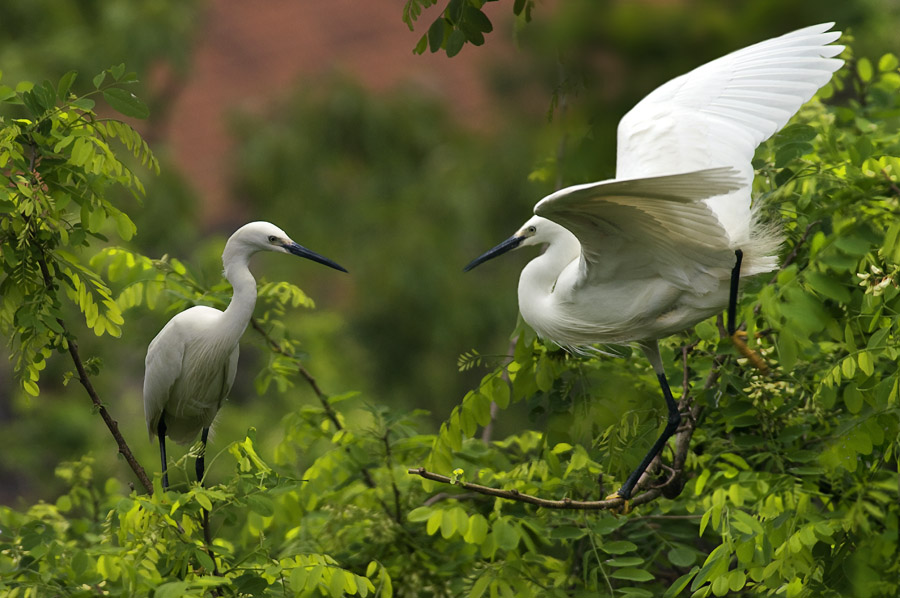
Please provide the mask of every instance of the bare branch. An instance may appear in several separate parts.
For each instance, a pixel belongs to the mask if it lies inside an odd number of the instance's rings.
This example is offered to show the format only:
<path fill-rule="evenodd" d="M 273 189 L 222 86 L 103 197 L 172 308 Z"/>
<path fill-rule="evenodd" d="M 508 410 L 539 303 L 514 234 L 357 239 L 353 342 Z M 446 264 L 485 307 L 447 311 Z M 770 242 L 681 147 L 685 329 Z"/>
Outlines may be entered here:
<path fill-rule="evenodd" d="M 296 356 L 282 347 L 277 341 L 270 336 L 256 318 L 251 318 L 250 324 L 263 338 L 273 351 L 292 360 L 297 368 L 299 373 L 307 382 L 319 400 L 327 417 L 334 425 L 337 430 L 343 430 L 344 428 L 329 401 L 328 395 L 323 392 L 315 379 L 305 368 Z M 364 482 L 368 488 L 375 489 L 377 485 L 369 470 L 365 467 L 361 467 L 360 471 Z M 394 515 L 386 503 L 381 498 L 376 497 L 386 514 L 400 523 L 401 519 L 399 515 L 399 501 L 397 505 L 397 509 Z"/>
<path fill-rule="evenodd" d="M 319 400 L 327 416 L 335 426 L 338 431 L 344 429 L 338 418 L 336 413 L 330 404 L 328 397 L 321 389 L 315 379 L 305 368 L 297 357 L 286 350 L 274 339 L 269 335 L 256 318 L 251 318 L 251 325 L 263 338 L 273 351 L 292 360 L 297 368 L 299 373 L 307 382 Z"/>
<path fill-rule="evenodd" d="M 99 398 L 86 371 L 78 351 L 77 343 L 74 338 L 67 338 L 69 352 L 75 365 L 79 380 L 87 392 L 101 417 L 116 441 L 119 453 L 123 456 L 148 494 L 153 494 L 152 483 L 144 470 L 131 451 L 127 443 L 119 430 L 117 422 L 111 416 Z M 63 322 L 58 320 L 59 324 L 66 330 Z"/>
<path fill-rule="evenodd" d="M 527 503 L 546 508 L 580 510 L 602 510 L 613 509 L 621 507 L 624 501 L 620 498 L 596 501 L 582 501 L 566 498 L 559 500 L 545 499 L 522 493 L 515 489 L 507 490 L 461 481 L 455 482 L 446 476 L 428 471 L 424 468 L 413 468 L 408 470 L 408 473 L 430 480 L 442 483 L 456 485 L 472 492 Z M 661 493 L 656 488 L 634 498 L 632 504 L 642 504 L 656 498 Z"/>
<path fill-rule="evenodd" d="M 693 403 L 688 384 L 687 355 L 697 345 L 696 343 L 682 347 L 682 353 L 684 372 L 684 392 L 678 404 L 680 411 L 688 411 L 684 423 L 674 435 L 674 454 L 671 466 L 663 466 L 658 454 L 636 486 L 636 489 L 644 487 L 653 479 L 651 473 L 663 469 L 669 472 L 668 477 L 660 484 L 651 487 L 644 492 L 633 497 L 627 504 L 632 507 L 652 502 L 661 496 L 672 499 L 679 495 L 684 485 L 684 468 L 695 426 L 702 407 Z M 568 510 L 618 510 L 625 506 L 625 500 L 618 498 L 590 501 L 574 500 L 569 498 L 557 499 L 547 499 L 523 493 L 515 489 L 503 489 L 457 480 L 419 467 L 408 469 L 408 473 L 436 482 L 457 486 L 467 491 L 454 496 L 442 491 L 424 503 L 427 505 L 448 498 L 462 498 L 475 493 L 534 505 L 544 508 Z M 704 384 L 705 390 L 713 387 L 717 381 L 719 369 L 726 360 L 725 355 L 720 355 L 715 358 L 714 366 Z"/>
<path fill-rule="evenodd" d="M 77 343 L 74 336 L 70 335 L 63 320 L 57 318 L 67 342 L 69 353 L 74 363 L 79 381 L 85 389 L 98 412 L 117 443 L 118 451 L 125 459 L 148 494 L 153 494 L 153 486 L 144 469 L 136 459 L 118 428 L 117 421 L 113 419 L 97 394 L 87 373 L 79 353 Z M 48 290 L 53 291 L 53 283 L 45 260 L 42 256 L 39 263 L 42 272 L 44 283 Z"/>

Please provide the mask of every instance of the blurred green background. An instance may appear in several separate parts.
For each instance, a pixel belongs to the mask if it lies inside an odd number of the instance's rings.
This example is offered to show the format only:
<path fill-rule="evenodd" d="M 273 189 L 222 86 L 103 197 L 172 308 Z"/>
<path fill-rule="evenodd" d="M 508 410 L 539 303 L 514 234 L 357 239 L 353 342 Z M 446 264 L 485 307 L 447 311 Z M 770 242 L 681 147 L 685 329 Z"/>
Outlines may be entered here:
<path fill-rule="evenodd" d="M 2 82 L 57 80 L 65 71 L 78 70 L 83 91 L 95 72 L 122 62 L 143 80 L 138 94 L 151 106 L 151 119 L 138 125 L 163 163 L 161 176 L 144 175 L 148 195 L 141 204 L 125 196 L 120 200 L 139 228 L 129 247 L 150 257 L 177 256 L 210 284 L 219 280 L 221 251 L 230 232 L 248 220 L 271 220 L 301 243 L 347 266 L 351 275 L 341 275 L 307 262 L 260 255 L 252 266 L 258 278 L 295 282 L 317 301 L 316 310 L 293 309 L 284 320 L 304 345 L 306 366 L 327 393 L 357 392 L 359 405 L 383 403 L 402 410 L 426 409 L 422 431 L 433 432 L 482 372 L 457 370 L 457 356 L 474 348 L 485 356 L 505 354 L 516 322 L 515 286 L 526 251 L 464 275 L 461 266 L 514 231 L 540 197 L 560 186 L 610 177 L 615 169 L 615 128 L 619 118 L 641 97 L 670 78 L 729 51 L 806 25 L 832 20 L 853 37 L 856 54 L 874 57 L 900 50 L 900 5 L 894 0 L 631 0 L 562 0 L 536 3 L 530 24 L 514 19 L 511 0 L 494 3 L 486 10 L 496 28 L 483 47 L 466 46 L 458 57 L 411 54 L 416 41 L 441 9 L 426 11 L 414 33 L 400 21 L 403 2 L 372 3 L 279 1 L 230 3 L 225 0 L 106 0 L 6 0 L 0 20 Z M 131 477 L 80 385 L 61 385 L 69 361 L 57 357 L 41 379 L 41 396 L 31 399 L 18 390 L 4 349 L 0 348 L 0 502 L 13 505 L 55 496 L 55 464 L 91 451 L 105 467 Z M 95 384 L 144 466 L 156 472 L 156 449 L 147 441 L 140 396 L 146 346 L 171 314 L 131 310 L 121 339 L 99 338 L 77 328 L 84 355 L 103 359 Z M 212 452 L 254 425 L 263 447 L 277 443 L 282 416 L 315 397 L 305 385 L 257 397 L 253 382 L 263 357 L 259 338 L 247 332 L 236 387 L 218 419 Z M 634 401 L 640 393 L 625 378 L 608 381 L 598 392 Z M 534 424 L 522 410 L 504 412 L 495 434 Z"/>

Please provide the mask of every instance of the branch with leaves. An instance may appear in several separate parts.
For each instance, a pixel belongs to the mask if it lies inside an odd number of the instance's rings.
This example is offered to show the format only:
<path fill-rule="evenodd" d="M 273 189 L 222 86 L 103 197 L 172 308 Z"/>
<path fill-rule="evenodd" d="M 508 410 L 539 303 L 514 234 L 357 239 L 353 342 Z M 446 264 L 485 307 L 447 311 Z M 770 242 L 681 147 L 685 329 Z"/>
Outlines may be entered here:
<path fill-rule="evenodd" d="M 76 337 L 64 321 L 64 297 L 76 306 L 95 335 L 119 336 L 124 320 L 107 283 L 81 261 L 82 252 L 114 230 L 125 241 L 135 233 L 134 223 L 105 195 L 108 188 L 115 184 L 139 196 L 144 190 L 139 178 L 115 153 L 112 141 L 116 139 L 151 171 L 158 171 L 158 164 L 146 143 L 130 125 L 111 118 L 99 119 L 94 110 L 96 95 L 101 97 L 115 110 L 129 117 L 146 118 L 149 110 L 128 88 L 138 80 L 120 64 L 101 73 L 93 79 L 94 90 L 79 96 L 72 93 L 77 73 L 69 72 L 55 85 L 45 81 L 40 86 L 22 81 L 14 90 L 0 85 L 0 111 L 16 114 L 18 118 L 0 119 L 0 163 L 6 165 L 0 175 L 0 302 L 0 333 L 10 338 L 16 374 L 25 393 L 38 396 L 40 375 L 53 349 L 70 353 L 78 378 L 116 442 L 119 450 L 148 494 L 153 485 L 125 442 L 116 422 L 98 396 L 79 352 Z"/>

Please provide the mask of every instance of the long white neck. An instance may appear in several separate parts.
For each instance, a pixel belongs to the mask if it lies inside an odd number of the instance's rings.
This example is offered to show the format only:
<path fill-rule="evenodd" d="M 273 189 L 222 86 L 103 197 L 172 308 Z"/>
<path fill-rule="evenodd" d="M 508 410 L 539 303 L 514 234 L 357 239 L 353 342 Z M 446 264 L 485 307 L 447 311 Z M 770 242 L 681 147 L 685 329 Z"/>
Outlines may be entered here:
<path fill-rule="evenodd" d="M 223 253 L 224 273 L 226 278 L 231 284 L 233 288 L 232 300 L 223 314 L 221 334 L 236 343 L 237 343 L 247 326 L 254 310 L 257 296 L 256 282 L 248 267 L 250 255 L 245 248 L 237 247 L 229 243 Z"/>
<path fill-rule="evenodd" d="M 529 262 L 522 271 L 519 281 L 518 290 L 519 307 L 524 319 L 543 336 L 549 336 L 551 332 L 548 328 L 551 324 L 545 321 L 551 311 L 546 308 L 546 301 L 551 300 L 561 274 L 575 260 L 579 258 L 581 251 L 580 243 L 574 235 L 562 227 L 558 227 L 559 229 L 548 245 L 544 253 Z"/>

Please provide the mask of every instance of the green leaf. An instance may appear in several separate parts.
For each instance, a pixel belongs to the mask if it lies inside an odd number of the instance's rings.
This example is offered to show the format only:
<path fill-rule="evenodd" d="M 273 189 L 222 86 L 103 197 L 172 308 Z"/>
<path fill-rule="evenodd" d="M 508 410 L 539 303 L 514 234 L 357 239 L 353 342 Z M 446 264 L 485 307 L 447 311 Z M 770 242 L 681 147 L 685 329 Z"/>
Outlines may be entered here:
<path fill-rule="evenodd" d="M 181 581 L 176 582 L 168 582 L 156 587 L 154 594 L 155 598 L 181 598 L 184 594 L 189 584 Z"/>
<path fill-rule="evenodd" d="M 821 272 L 817 271 L 808 270 L 805 274 L 804 278 L 812 290 L 826 297 L 842 303 L 849 303 L 851 295 L 847 286 L 838 280 Z"/>
<path fill-rule="evenodd" d="M 863 403 L 863 396 L 856 385 L 851 383 L 846 386 L 843 393 L 843 400 L 849 412 L 853 414 L 857 414 L 861 411 Z"/>
<path fill-rule="evenodd" d="M 465 533 L 464 538 L 466 542 L 474 544 L 481 544 L 486 538 L 489 527 L 487 519 L 480 514 L 475 514 L 470 516 L 468 522 L 468 528 Z"/>
<path fill-rule="evenodd" d="M 95 106 L 95 100 L 88 98 L 79 98 L 69 103 L 74 107 L 86 112 L 92 111 Z"/>
<path fill-rule="evenodd" d="M 785 331 L 780 334 L 776 339 L 776 345 L 778 352 L 780 363 L 785 370 L 791 370 L 796 363 L 799 349 L 793 335 L 789 332 Z"/>
<path fill-rule="evenodd" d="M 448 57 L 453 57 L 460 52 L 466 41 L 465 33 L 459 29 L 454 29 L 447 40 L 446 51 Z"/>
<path fill-rule="evenodd" d="M 99 89 L 106 77 L 106 70 L 97 74 L 93 79 L 93 84 L 96 89 Z"/>
<path fill-rule="evenodd" d="M 468 595 L 468 598 L 480 598 L 488 587 L 494 578 L 490 569 L 489 569 L 477 579 L 473 585 Z"/>
<path fill-rule="evenodd" d="M 208 511 L 212 511 L 212 504 L 209 498 L 205 495 L 201 493 L 194 493 L 194 500 L 204 508 Z"/>
<path fill-rule="evenodd" d="M 215 568 L 213 560 L 205 550 L 198 548 L 194 548 L 194 556 L 202 567 L 206 570 L 211 572 Z"/>
<path fill-rule="evenodd" d="M 428 506 L 422 506 L 414 509 L 408 513 L 407 518 L 411 522 L 418 522 L 425 521 L 431 516 L 433 509 Z"/>
<path fill-rule="evenodd" d="M 466 5 L 464 12 L 464 18 L 469 23 L 478 31 L 485 33 L 490 33 L 493 29 L 492 23 L 489 19 L 481 10 L 470 5 Z"/>
<path fill-rule="evenodd" d="M 578 539 L 586 536 L 588 532 L 585 528 L 568 525 L 564 525 L 551 529 L 549 537 L 552 539 L 562 539 L 569 540 Z"/>
<path fill-rule="evenodd" d="M 274 503 L 271 497 L 262 493 L 253 494 L 246 496 L 249 510 L 264 517 L 272 517 L 275 513 Z"/>
<path fill-rule="evenodd" d="M 492 529 L 495 542 L 498 547 L 507 550 L 514 550 L 518 544 L 520 538 L 519 533 L 514 526 L 503 519 L 499 519 L 493 523 Z"/>
<path fill-rule="evenodd" d="M 635 556 L 636 557 L 625 557 L 613 558 L 605 562 L 610 566 L 615 567 L 634 567 L 641 564 L 645 562 L 644 558 Z"/>
<path fill-rule="evenodd" d="M 423 54 L 428 47 L 428 38 L 427 34 L 423 34 L 419 40 L 414 48 L 413 52 L 419 55 Z"/>
<path fill-rule="evenodd" d="M 432 535 L 440 529 L 442 525 L 442 521 L 444 512 L 441 510 L 436 510 L 432 512 L 427 521 L 426 527 L 426 531 L 428 535 Z"/>
<path fill-rule="evenodd" d="M 814 148 L 811 144 L 804 142 L 798 142 L 796 143 L 789 143 L 777 148 L 775 156 L 775 168 L 781 168 L 800 157 L 813 152 Z"/>
<path fill-rule="evenodd" d="M 268 588 L 269 584 L 265 579 L 254 573 L 245 573 L 231 581 L 234 587 L 239 593 L 254 595 L 261 594 Z"/>
<path fill-rule="evenodd" d="M 609 554 L 624 554 L 636 550 L 637 546 L 633 542 L 621 540 L 623 541 L 619 541 L 605 542 L 600 545 L 600 549 Z"/>
<path fill-rule="evenodd" d="M 118 88 L 111 88 L 103 91 L 104 98 L 109 105 L 118 112 L 126 116 L 141 119 L 146 119 L 149 115 L 149 109 L 143 102 L 132 93 L 124 89 Z"/>
<path fill-rule="evenodd" d="M 671 564 L 680 567 L 688 567 L 693 565 L 696 560 L 696 555 L 695 551 L 683 546 L 676 546 L 668 551 L 667 556 Z"/>
<path fill-rule="evenodd" d="M 857 67 L 857 72 L 861 80 L 866 83 L 872 80 L 873 74 L 873 69 L 871 61 L 867 58 L 863 57 L 858 60 Z"/>
<path fill-rule="evenodd" d="M 663 596 L 663 598 L 673 598 L 678 595 L 687 587 L 694 575 L 699 571 L 699 567 L 695 566 L 688 573 L 678 578 L 666 591 Z"/>
<path fill-rule="evenodd" d="M 894 54 L 888 53 L 882 56 L 879 61 L 878 65 L 878 69 L 883 72 L 896 71 L 898 67 L 898 58 Z"/>
<path fill-rule="evenodd" d="M 61 78 L 57 86 L 57 96 L 60 101 L 65 102 L 72 86 L 77 76 L 77 71 L 69 71 Z"/>
<path fill-rule="evenodd" d="M 437 52 L 443 45 L 445 33 L 445 21 L 442 17 L 435 20 L 429 28 L 427 33 L 430 52 L 434 53 Z"/>
<path fill-rule="evenodd" d="M 330 595 L 334 598 L 341 598 L 344 596 L 345 582 L 346 580 L 342 570 L 335 569 L 331 569 L 332 575 L 329 585 L 329 589 Z"/>
<path fill-rule="evenodd" d="M 624 568 L 620 569 L 616 569 L 609 574 L 613 578 L 639 582 L 650 581 L 654 579 L 654 576 L 646 570 L 634 568 Z"/>
<path fill-rule="evenodd" d="M 806 124 L 799 123 L 789 125 L 782 129 L 776 136 L 777 141 L 781 144 L 808 142 L 814 140 L 818 133 L 814 128 Z"/>

